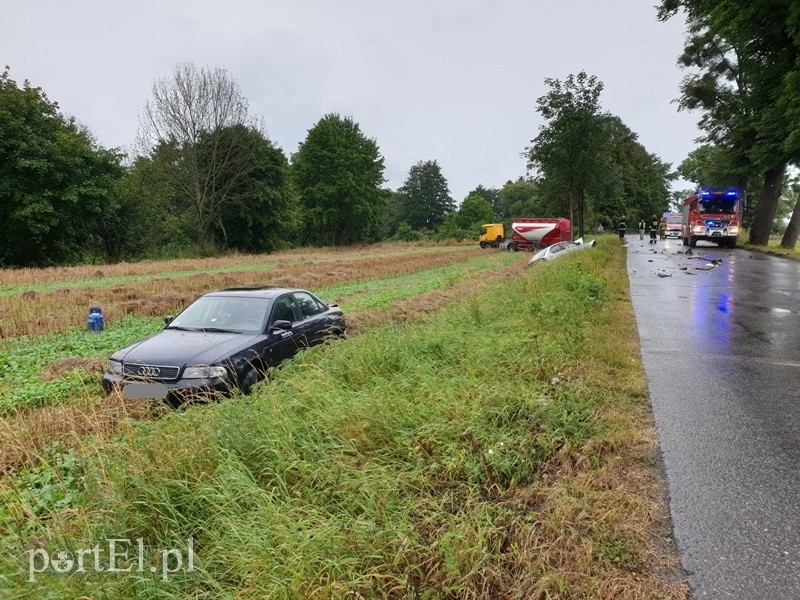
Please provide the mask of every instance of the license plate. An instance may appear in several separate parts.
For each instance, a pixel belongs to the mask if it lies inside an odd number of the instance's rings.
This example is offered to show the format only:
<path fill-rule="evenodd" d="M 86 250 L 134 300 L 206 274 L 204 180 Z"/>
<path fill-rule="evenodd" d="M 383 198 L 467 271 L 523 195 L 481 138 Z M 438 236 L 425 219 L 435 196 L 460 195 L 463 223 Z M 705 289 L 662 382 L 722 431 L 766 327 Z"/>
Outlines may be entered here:
<path fill-rule="evenodd" d="M 165 399 L 168 394 L 168 388 L 163 383 L 126 383 L 123 388 L 123 393 L 124 397 L 134 399 Z"/>

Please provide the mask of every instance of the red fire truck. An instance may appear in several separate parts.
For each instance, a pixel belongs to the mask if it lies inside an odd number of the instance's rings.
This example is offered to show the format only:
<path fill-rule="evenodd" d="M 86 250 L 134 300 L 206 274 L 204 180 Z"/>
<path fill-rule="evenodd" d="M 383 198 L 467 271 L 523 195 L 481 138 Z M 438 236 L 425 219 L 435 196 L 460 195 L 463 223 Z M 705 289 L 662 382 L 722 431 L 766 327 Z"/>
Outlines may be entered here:
<path fill-rule="evenodd" d="M 725 190 L 715 190 L 703 189 L 685 199 L 682 214 L 682 230 L 683 244 L 692 247 L 696 246 L 697 241 L 704 240 L 716 243 L 721 247 L 734 248 L 741 224 L 741 218 L 743 207 L 743 199 L 738 191 L 732 187 Z"/>

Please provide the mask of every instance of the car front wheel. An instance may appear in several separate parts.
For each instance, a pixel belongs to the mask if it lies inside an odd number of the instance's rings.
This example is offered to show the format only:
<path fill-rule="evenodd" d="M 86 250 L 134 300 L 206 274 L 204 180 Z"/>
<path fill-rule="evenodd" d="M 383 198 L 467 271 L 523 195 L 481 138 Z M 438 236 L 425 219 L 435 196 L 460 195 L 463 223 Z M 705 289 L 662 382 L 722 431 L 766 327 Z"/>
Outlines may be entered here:
<path fill-rule="evenodd" d="M 252 389 L 259 380 L 260 382 L 260 375 L 256 369 L 251 369 L 244 378 L 241 383 L 240 388 L 243 394 L 248 395 L 252 392 Z"/>

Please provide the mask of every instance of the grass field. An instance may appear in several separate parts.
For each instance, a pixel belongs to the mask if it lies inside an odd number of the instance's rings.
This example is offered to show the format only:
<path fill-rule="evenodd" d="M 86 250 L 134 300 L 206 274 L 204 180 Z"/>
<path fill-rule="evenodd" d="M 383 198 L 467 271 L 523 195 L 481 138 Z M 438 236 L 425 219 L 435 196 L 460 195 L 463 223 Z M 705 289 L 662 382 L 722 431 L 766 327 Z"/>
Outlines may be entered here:
<path fill-rule="evenodd" d="M 5 371 L 0 372 L 0 467 L 0 584 L 12 597 L 177 598 L 686 598 L 673 550 L 662 541 L 670 534 L 662 495 L 653 467 L 655 440 L 627 288 L 623 253 L 610 239 L 594 249 L 526 270 L 527 255 L 462 247 L 381 246 L 372 257 L 366 249 L 252 258 L 251 267 L 205 262 L 200 275 L 190 264 L 165 265 L 160 273 L 118 269 L 88 287 L 86 272 L 27 274 L 0 301 L 1 309 L 15 315 L 25 294 L 31 304 L 0 344 Z M 175 412 L 100 397 L 94 367 L 116 347 L 159 327 L 153 293 L 198 294 L 225 278 L 303 286 L 343 305 L 354 336 L 303 353 L 256 387 L 255 394 Z M 149 552 L 145 570 L 128 561 L 129 572 L 39 573 L 29 582 L 31 549 L 78 551 L 110 538 L 140 540 Z M 70 310 L 62 320 L 40 318 L 34 328 L 19 325 L 29 318 L 46 316 L 68 297 L 63 291 L 111 300 L 109 329 L 101 335 L 84 332 Z M 157 567 L 163 549 L 186 545 L 188 537 L 194 545 L 193 566 L 162 577 Z M 122 286 L 135 299 L 109 294 Z"/>
<path fill-rule="evenodd" d="M 780 244 L 783 237 L 771 237 L 767 246 L 766 247 L 753 245 L 745 243 L 740 245 L 743 249 L 781 256 L 797 260 L 800 259 L 800 245 L 792 249 L 781 248 Z"/>

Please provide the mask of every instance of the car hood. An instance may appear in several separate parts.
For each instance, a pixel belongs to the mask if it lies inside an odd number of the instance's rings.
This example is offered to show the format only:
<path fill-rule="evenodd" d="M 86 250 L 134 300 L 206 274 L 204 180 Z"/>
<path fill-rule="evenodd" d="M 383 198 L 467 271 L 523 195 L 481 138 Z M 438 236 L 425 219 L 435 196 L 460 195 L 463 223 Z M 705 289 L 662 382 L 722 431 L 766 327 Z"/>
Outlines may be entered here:
<path fill-rule="evenodd" d="M 165 329 L 156 334 L 120 350 L 113 355 L 113 359 L 123 361 L 127 363 L 180 366 L 189 365 L 212 365 L 229 356 L 252 345 L 257 335 L 251 334 L 185 331 Z"/>

